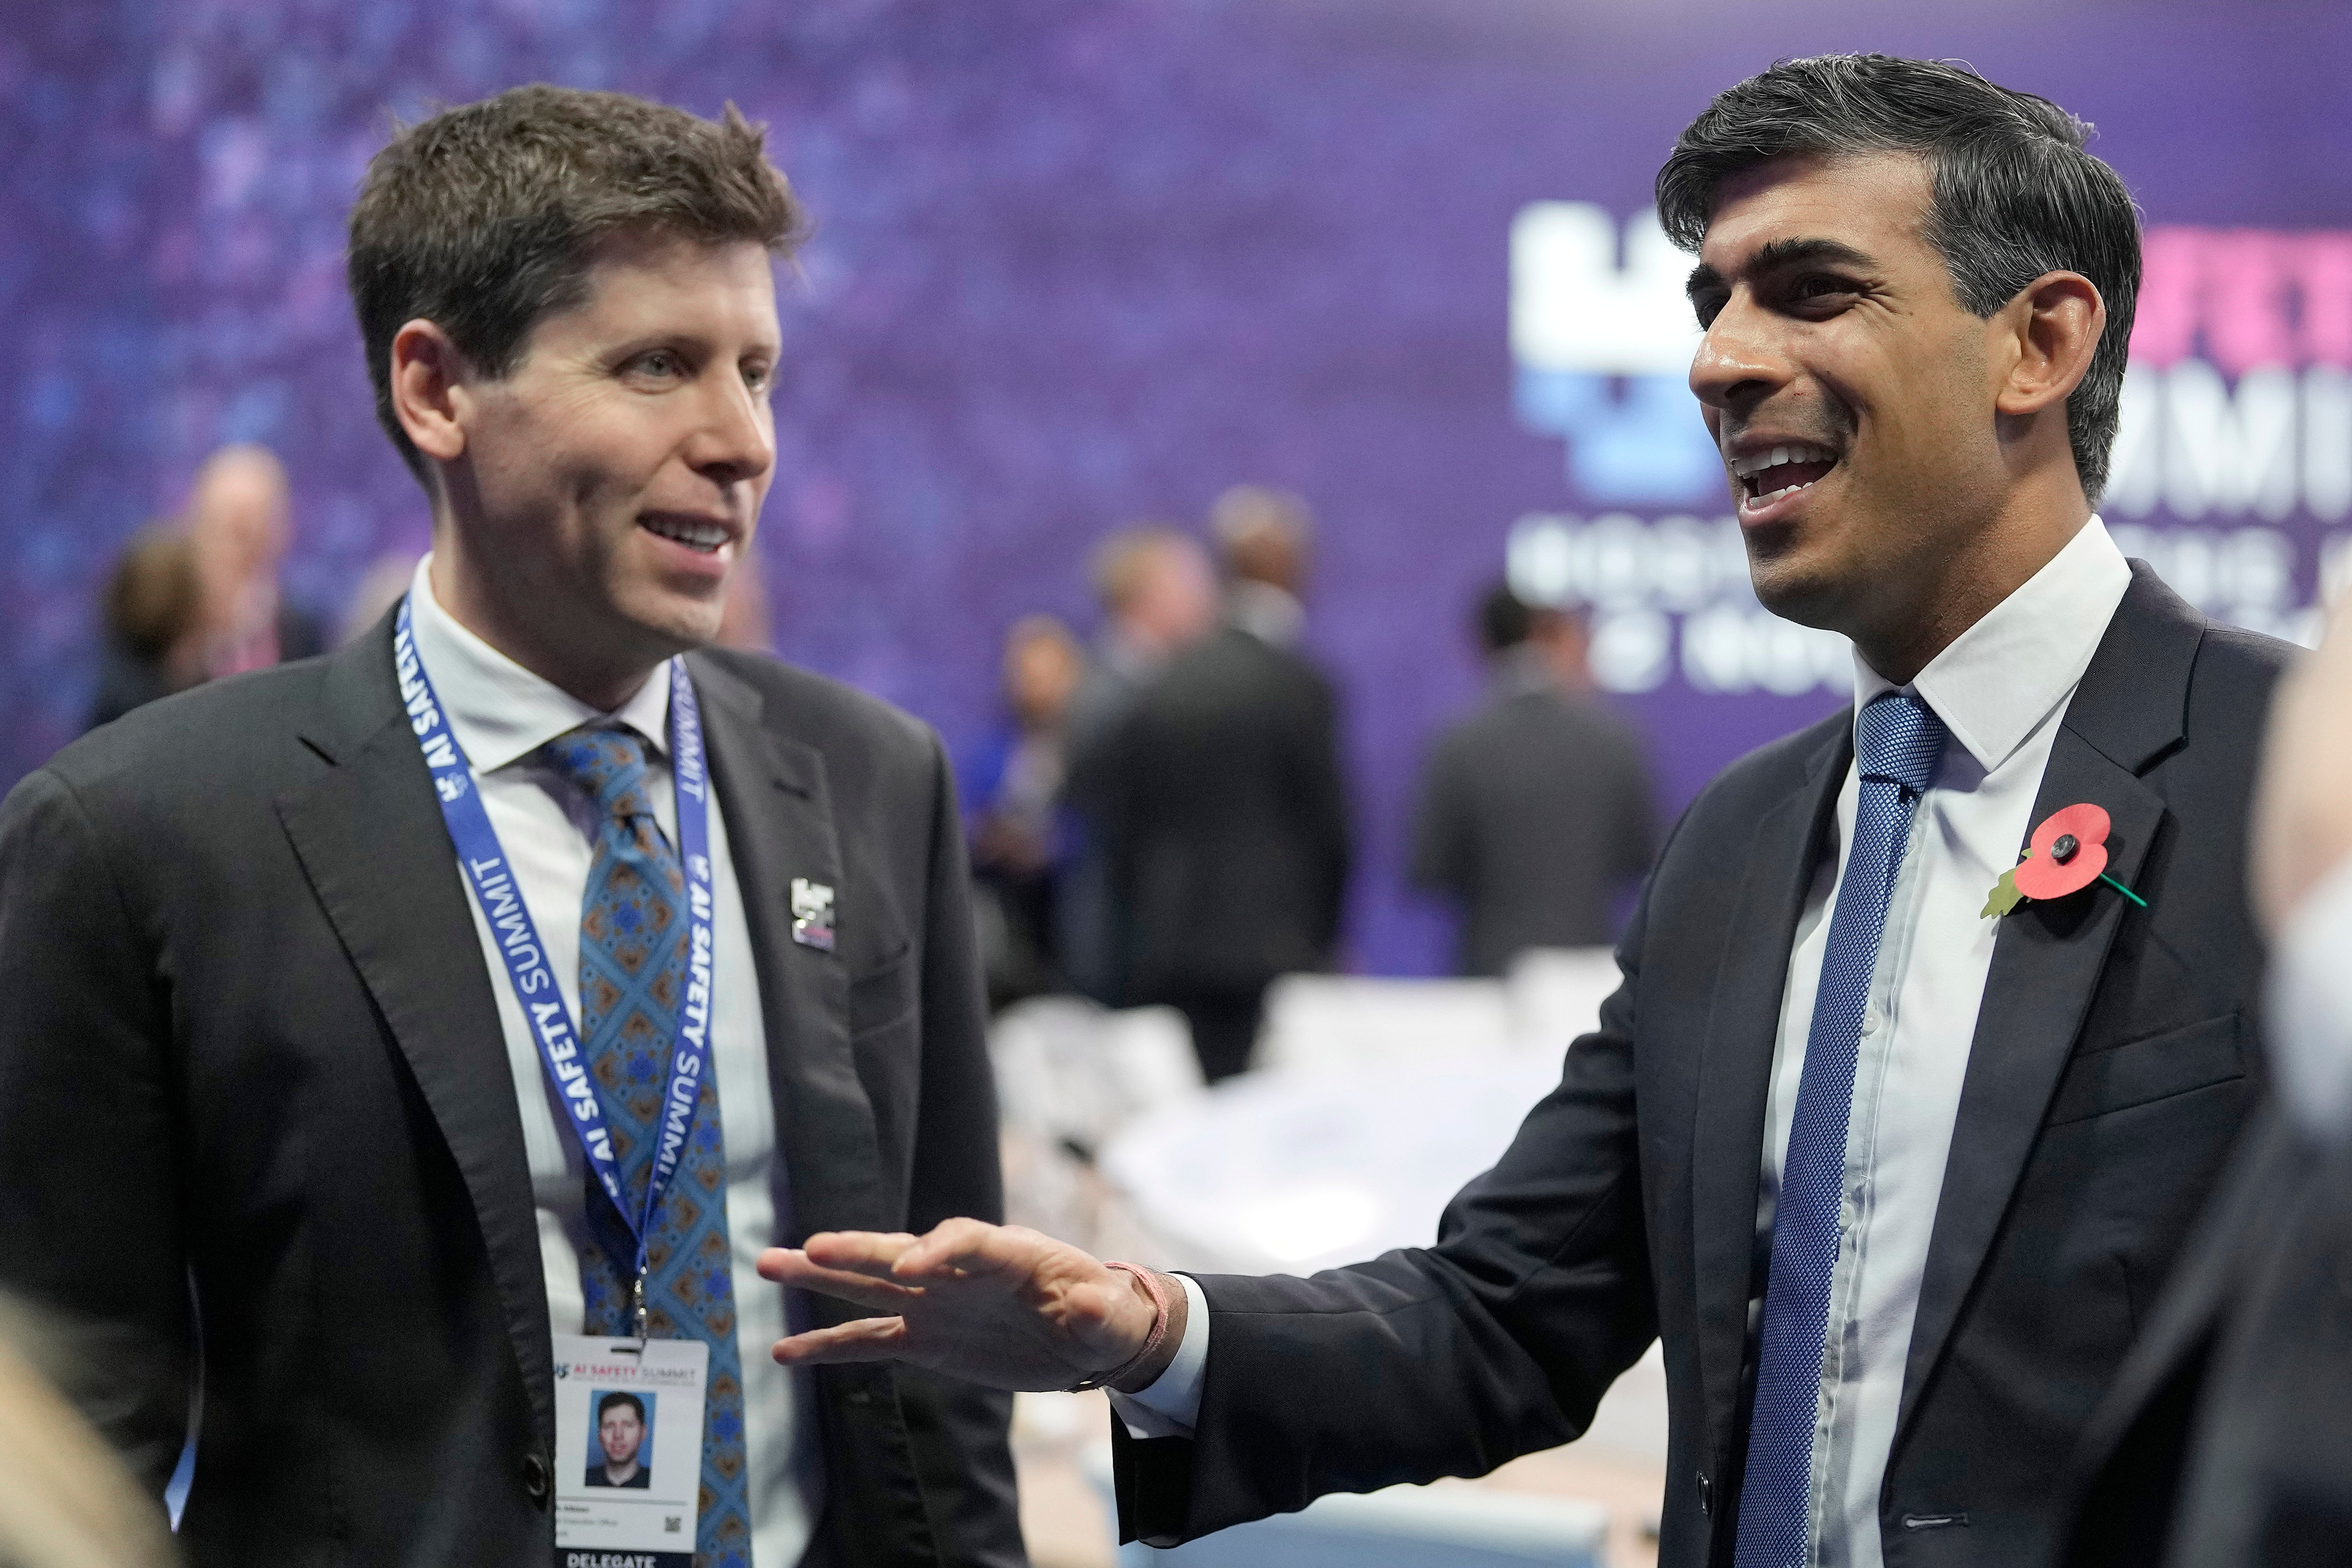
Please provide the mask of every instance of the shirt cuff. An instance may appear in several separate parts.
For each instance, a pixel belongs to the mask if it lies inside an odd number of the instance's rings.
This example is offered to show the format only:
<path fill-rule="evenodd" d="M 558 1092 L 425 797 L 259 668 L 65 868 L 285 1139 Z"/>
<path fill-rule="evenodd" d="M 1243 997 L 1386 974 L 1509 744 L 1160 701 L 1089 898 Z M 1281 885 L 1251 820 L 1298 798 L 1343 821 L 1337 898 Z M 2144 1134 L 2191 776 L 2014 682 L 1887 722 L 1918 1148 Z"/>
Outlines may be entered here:
<path fill-rule="evenodd" d="M 2288 1116 L 2307 1137 L 2330 1145 L 2352 1139 L 2352 861 L 2331 872 L 2288 921 L 2278 941 L 2269 984 L 2269 1043 L 2280 1099 Z"/>
<path fill-rule="evenodd" d="M 1132 1438 L 1191 1437 L 1197 1424 L 1210 1331 L 1210 1317 L 1202 1290 L 1190 1276 L 1177 1275 L 1187 1299 L 1187 1319 L 1182 1340 L 1173 1359 L 1159 1378 L 1133 1395 L 1109 1390 L 1111 1404 Z"/>

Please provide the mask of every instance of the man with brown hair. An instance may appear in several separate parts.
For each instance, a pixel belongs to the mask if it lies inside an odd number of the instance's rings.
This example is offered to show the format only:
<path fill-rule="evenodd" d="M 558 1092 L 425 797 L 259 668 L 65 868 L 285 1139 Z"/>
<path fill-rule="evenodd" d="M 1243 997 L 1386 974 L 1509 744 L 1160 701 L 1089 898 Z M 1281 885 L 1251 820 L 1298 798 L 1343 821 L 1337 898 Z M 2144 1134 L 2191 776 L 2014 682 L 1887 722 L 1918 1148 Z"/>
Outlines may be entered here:
<path fill-rule="evenodd" d="M 349 648 L 158 702 L 68 749 L 13 791 L 0 815 L 0 1282 L 81 1322 L 98 1347 L 87 1409 L 151 1488 L 162 1489 L 202 1388 L 202 1436 L 181 1539 L 194 1562 L 546 1563 L 557 1542 L 557 1347 L 565 1336 L 664 1342 L 707 1367 L 693 1557 L 698 1565 L 1019 1564 L 1003 1396 L 924 1373 L 786 1373 L 761 1352 L 787 1325 L 840 1321 L 838 1310 L 764 1284 L 751 1267 L 762 1246 L 845 1225 L 899 1230 L 1000 1206 L 993 1114 L 953 791 L 937 737 L 885 704 L 768 659 L 710 648 L 773 470 L 770 384 L 782 354 L 772 268 L 801 219 L 755 129 L 615 95 L 532 87 L 451 110 L 402 132 L 374 161 L 352 217 L 350 275 L 382 421 L 431 501 L 435 544 L 397 608 Z"/>

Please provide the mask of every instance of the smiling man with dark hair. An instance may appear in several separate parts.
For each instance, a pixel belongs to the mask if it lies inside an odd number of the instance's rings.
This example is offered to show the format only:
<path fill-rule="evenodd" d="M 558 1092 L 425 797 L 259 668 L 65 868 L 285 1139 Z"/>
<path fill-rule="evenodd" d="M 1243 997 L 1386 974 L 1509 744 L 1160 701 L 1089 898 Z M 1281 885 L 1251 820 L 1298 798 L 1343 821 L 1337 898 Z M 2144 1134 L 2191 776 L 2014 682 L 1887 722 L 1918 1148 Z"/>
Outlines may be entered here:
<path fill-rule="evenodd" d="M 2243 896 L 2243 832 L 2256 741 L 2284 646 L 2209 623 L 2116 549 L 2095 515 L 2138 265 L 2131 204 L 2071 115 L 1949 65 L 1863 56 L 1786 61 L 1726 91 L 1683 135 L 1658 182 L 1667 228 L 1697 254 L 1691 291 L 1705 333 L 1689 380 L 1723 460 L 1759 597 L 1778 614 L 1853 639 L 1855 707 L 1736 763 L 1695 801 L 1664 847 L 1618 952 L 1623 982 L 1496 1165 L 1454 1198 L 1432 1245 L 1300 1280 L 1118 1272 L 1038 1235 L 960 1219 L 927 1236 L 824 1235 L 765 1259 L 768 1273 L 889 1314 L 793 1336 L 777 1352 L 794 1364 L 893 1360 L 1025 1389 L 1098 1379 L 1117 1390 L 1119 1500 L 1129 1534 L 1172 1542 L 1342 1491 L 1472 1473 L 1579 1435 L 1613 1377 L 1662 1339 L 1672 1423 L 1659 1559 L 1668 1568 L 2035 1564 L 2062 1530 L 2057 1477 L 2164 1278 L 2253 1097 L 2245 1060 L 2262 949 Z M 2068 806 L 2081 837 L 2033 832 Z M 2020 851 L 2037 837 L 2049 860 L 2020 874 Z"/>
<path fill-rule="evenodd" d="M 180 1540 L 193 1562 L 547 1563 L 557 1543 L 554 1377 L 562 1339 L 679 1341 L 705 1369 L 697 1475 L 697 1568 L 1021 1563 L 1003 1394 L 915 1371 L 790 1374 L 761 1352 L 787 1326 L 785 1295 L 754 1272 L 760 1249 L 818 1228 L 921 1226 L 1000 1205 L 993 1106 L 955 802 L 937 736 L 887 705 L 799 669 L 710 647 L 774 471 L 772 389 L 782 355 L 772 266 L 800 228 L 798 208 L 753 127 L 612 94 L 533 87 L 447 111 L 400 133 L 373 163 L 352 216 L 349 272 L 381 417 L 431 504 L 434 546 L 396 611 L 344 651 L 156 703 L 68 748 L 10 793 L 0 821 L 0 1283 L 79 1321 L 97 1341 L 89 1411 L 159 1493 L 190 1429 L 189 1388 L 202 1386 L 202 1437 Z M 644 1411 L 614 1407 L 603 1485 L 630 1486 Z"/>

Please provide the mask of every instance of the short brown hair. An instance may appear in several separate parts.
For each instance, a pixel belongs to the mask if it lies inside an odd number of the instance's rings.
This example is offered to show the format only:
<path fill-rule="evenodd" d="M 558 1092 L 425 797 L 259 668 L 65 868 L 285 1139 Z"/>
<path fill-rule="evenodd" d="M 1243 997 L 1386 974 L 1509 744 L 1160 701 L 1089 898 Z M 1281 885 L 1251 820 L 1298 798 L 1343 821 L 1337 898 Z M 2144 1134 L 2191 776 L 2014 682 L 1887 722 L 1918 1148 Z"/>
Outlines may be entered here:
<path fill-rule="evenodd" d="M 379 419 L 412 471 L 424 478 L 425 466 L 394 416 L 390 392 L 390 345 L 401 326 L 420 317 L 436 322 L 478 371 L 496 378 L 513 370 L 530 330 L 542 316 L 581 301 L 594 243 L 616 230 L 654 230 L 711 244 L 747 240 L 785 253 L 803 233 L 803 216 L 786 180 L 764 157 L 764 132 L 729 104 L 719 121 L 625 94 L 530 85 L 445 111 L 399 132 L 372 161 L 351 217 L 348 281 L 360 325 Z"/>

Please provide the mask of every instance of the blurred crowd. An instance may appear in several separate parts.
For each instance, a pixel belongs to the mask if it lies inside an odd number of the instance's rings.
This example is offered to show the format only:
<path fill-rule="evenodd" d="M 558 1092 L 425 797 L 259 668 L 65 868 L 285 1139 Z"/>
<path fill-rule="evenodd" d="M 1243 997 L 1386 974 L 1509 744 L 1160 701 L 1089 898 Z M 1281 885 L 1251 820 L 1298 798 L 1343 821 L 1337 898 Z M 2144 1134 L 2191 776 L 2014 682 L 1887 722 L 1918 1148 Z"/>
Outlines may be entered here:
<path fill-rule="evenodd" d="M 1101 618 L 1089 645 L 1053 615 L 1023 616 L 1003 637 L 1002 724 L 958 761 L 973 868 L 974 907 L 992 1006 L 1061 992 L 1109 1006 L 1171 1005 L 1185 1017 L 1204 1077 L 1213 1082 L 1248 1068 L 1270 983 L 1282 974 L 1342 968 L 1341 924 L 1355 844 L 1332 679 L 1305 648 L 1316 528 L 1307 503 L 1287 491 L 1245 484 L 1219 496 L 1200 528 L 1152 521 L 1115 531 L 1092 552 L 1088 573 Z M 1412 883 L 1455 910 L 1459 973 L 1496 976 L 1526 950 L 1605 944 L 1652 847 L 1651 791 L 1637 736 L 1593 691 L 1579 615 L 1526 603 L 1498 584 L 1472 610 L 1472 629 L 1491 673 L 1487 694 L 1429 747 L 1408 847 Z M 140 531 L 118 555 L 102 592 L 104 646 L 91 724 L 200 682 L 319 653 L 369 631 L 407 587 L 417 556 L 395 552 L 373 564 L 331 616 L 289 596 L 281 572 L 295 531 L 286 468 L 267 447 L 242 443 L 219 449 L 200 468 L 182 512 Z M 767 651 L 772 628 L 761 571 L 735 574 L 721 642 Z"/>
<path fill-rule="evenodd" d="M 1336 968 L 1354 841 L 1332 680 L 1304 647 L 1315 528 L 1307 503 L 1284 490 L 1242 485 L 1216 500 L 1201 537 L 1176 523 L 1147 522 L 1116 531 L 1095 549 L 1089 571 L 1101 617 L 1091 648 L 1053 616 L 1024 616 L 1005 634 L 1003 726 L 961 761 L 978 924 L 992 1005 L 1073 991 L 1111 1006 L 1171 1005 L 1183 1016 L 1208 1081 L 1249 1067 L 1269 984 L 1281 974 Z M 1455 906 L 1462 973 L 1495 976 L 1523 951 L 1603 944 L 1652 845 L 1650 785 L 1639 741 L 1592 689 L 1580 617 L 1522 601 L 1499 584 L 1475 606 L 1474 628 L 1491 673 L 1486 696 L 1431 746 L 1416 806 L 1410 861 L 1413 884 Z"/>

